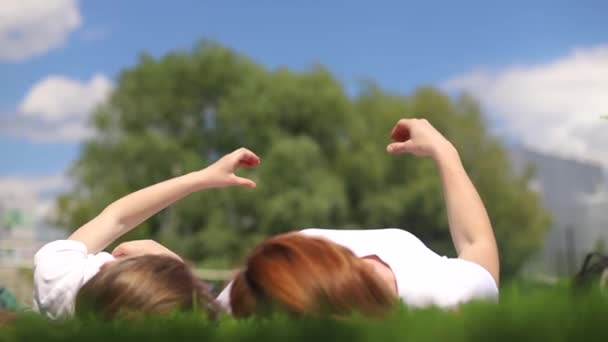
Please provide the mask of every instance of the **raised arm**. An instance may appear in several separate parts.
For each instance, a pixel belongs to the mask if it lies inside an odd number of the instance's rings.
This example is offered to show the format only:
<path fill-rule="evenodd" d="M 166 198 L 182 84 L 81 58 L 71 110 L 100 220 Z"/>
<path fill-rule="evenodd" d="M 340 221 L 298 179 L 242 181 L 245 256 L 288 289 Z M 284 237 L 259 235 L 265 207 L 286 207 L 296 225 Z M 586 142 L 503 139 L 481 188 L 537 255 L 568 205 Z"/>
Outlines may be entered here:
<path fill-rule="evenodd" d="M 249 179 L 240 177 L 235 175 L 235 170 L 241 167 L 255 167 L 260 163 L 260 159 L 252 151 L 242 148 L 223 157 L 205 169 L 174 178 L 148 187 L 128 195 L 112 203 L 100 214 L 74 232 L 68 239 L 83 242 L 90 253 L 96 253 L 102 250 L 114 241 L 153 215 L 177 201 L 194 192 L 206 189 L 233 186 L 242 186 L 255 189 L 256 183 Z"/>
<path fill-rule="evenodd" d="M 409 153 L 419 156 L 427 156 L 432 158 L 435 162 L 440 174 L 448 216 L 450 231 L 459 258 L 474 262 L 480 265 L 490 272 L 498 286 L 499 280 L 499 259 L 497 247 L 491 223 L 483 203 L 461 162 L 457 151 L 451 143 L 446 139 L 426 120 L 414 119 L 401 119 L 390 134 L 395 142 L 387 145 L 387 151 L 392 154 Z"/>

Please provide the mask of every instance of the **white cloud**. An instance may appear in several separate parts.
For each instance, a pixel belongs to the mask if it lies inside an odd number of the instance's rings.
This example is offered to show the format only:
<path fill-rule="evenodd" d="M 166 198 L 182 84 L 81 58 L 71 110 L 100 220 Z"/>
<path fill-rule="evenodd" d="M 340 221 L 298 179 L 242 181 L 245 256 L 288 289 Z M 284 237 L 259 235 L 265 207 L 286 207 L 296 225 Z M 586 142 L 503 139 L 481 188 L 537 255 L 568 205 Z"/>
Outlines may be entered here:
<path fill-rule="evenodd" d="M 88 115 L 98 103 L 105 100 L 111 91 L 112 85 L 111 81 L 103 75 L 97 74 L 92 79 L 87 82 L 83 82 L 71 79 L 61 76 L 52 75 L 39 82 L 32 87 L 21 103 L 18 110 L 23 115 L 31 117 L 37 117 L 44 120 L 51 121 L 59 121 L 70 118 L 81 118 Z"/>
<path fill-rule="evenodd" d="M 88 126 L 88 118 L 97 105 L 108 98 L 112 89 L 112 83 L 105 75 L 97 74 L 87 81 L 82 81 L 71 79 L 61 76 L 51 75 L 32 86 L 18 107 L 18 114 L 9 116 L 0 120 L 0 135 L 7 135 L 15 137 L 22 137 L 36 142 L 71 141 L 79 141 L 91 136 L 92 130 Z"/>
<path fill-rule="evenodd" d="M 11 115 L 6 118 L 0 119 L 0 136 L 6 136 L 19 138 L 23 138 L 36 143 L 71 142 L 77 142 L 92 136 L 93 130 L 87 126 L 84 122 L 80 121 L 47 122 L 40 120 L 23 118 L 17 115 Z"/>
<path fill-rule="evenodd" d="M 600 116 L 608 114 L 608 45 L 589 48 L 576 49 L 569 54 L 546 64 L 526 66 L 516 66 L 496 71 L 479 70 L 458 76 L 444 83 L 444 88 L 451 91 L 466 91 L 477 97 L 488 111 L 505 126 L 499 129 L 510 136 L 517 139 L 530 148 L 572 158 L 596 161 L 608 167 L 608 120 L 602 120 Z"/>
<path fill-rule="evenodd" d="M 0 61 L 21 61 L 31 57 L 43 54 L 52 49 L 63 46 L 69 34 L 81 26 L 81 18 L 77 0 L 3 0 L 0 6 Z"/>
<path fill-rule="evenodd" d="M 0 177 L 0 205 L 5 208 L 19 209 L 37 221 L 42 221 L 53 217 L 54 213 L 54 202 L 57 194 L 68 189 L 70 183 L 66 177 L 62 175 L 46 175 L 48 176 L 28 177 L 20 177 L 4 176 Z"/>

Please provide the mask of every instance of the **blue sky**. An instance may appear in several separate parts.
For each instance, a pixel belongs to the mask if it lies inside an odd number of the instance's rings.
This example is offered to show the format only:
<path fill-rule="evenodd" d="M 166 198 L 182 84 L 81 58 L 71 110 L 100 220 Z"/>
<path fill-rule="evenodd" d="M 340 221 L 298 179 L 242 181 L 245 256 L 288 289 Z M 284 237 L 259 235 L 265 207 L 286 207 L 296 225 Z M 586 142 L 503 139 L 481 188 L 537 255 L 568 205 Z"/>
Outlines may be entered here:
<path fill-rule="evenodd" d="M 352 94 L 359 80 L 372 79 L 386 89 L 406 94 L 419 85 L 433 84 L 450 91 L 470 91 L 478 96 L 496 123 L 505 123 L 512 138 L 535 143 L 533 131 L 547 125 L 540 115 L 533 120 L 525 119 L 545 110 L 550 113 L 560 110 L 533 104 L 531 99 L 516 102 L 516 89 L 541 88 L 550 80 L 558 79 L 565 85 L 588 83 L 608 95 L 607 87 L 593 76 L 607 71 L 604 61 L 608 58 L 608 2 L 599 0 L 565 1 L 308 1 L 177 1 L 109 0 L 103 1 L 49 0 L 77 12 L 78 23 L 66 24 L 61 42 L 33 53 L 3 58 L 0 46 L 0 126 L 0 155 L 0 177 L 40 177 L 63 173 L 78 153 L 79 139 L 38 140 L 29 135 L 16 133 L 10 126 L 21 118 L 20 107 L 33 87 L 52 75 L 84 84 L 98 74 L 113 80 L 124 69 L 134 65 L 140 52 L 145 51 L 159 57 L 174 49 L 188 49 L 200 39 L 212 39 L 247 55 L 269 67 L 286 66 L 301 70 L 315 63 L 323 63 L 342 80 Z M 31 7 L 19 4 L 33 1 L 7 0 L 5 7 L 13 7 L 22 20 L 13 22 L 14 27 L 0 27 L 0 31 L 36 31 L 37 21 L 28 20 L 28 11 L 49 14 L 49 28 L 39 27 L 42 39 L 52 31 L 65 9 L 41 10 L 42 0 Z M 556 143 L 540 146 L 540 150 L 561 151 L 559 142 L 564 127 L 556 127 L 547 139 L 554 139 Z M 597 100 L 573 98 L 573 103 L 589 103 L 589 112 L 608 109 L 606 101 Z M 568 126 L 571 131 L 586 129 L 581 135 L 588 136 L 590 128 L 577 121 Z M 25 126 L 38 119 L 35 112 L 30 111 L 28 121 L 19 125 Z M 584 146 L 571 150 L 569 155 L 587 153 Z M 605 155 L 592 153 L 593 159 L 602 162 Z M 505 97 L 501 89 L 510 89 L 513 96 Z M 608 143 L 598 135 L 594 143 Z M 577 79 L 582 73 L 588 78 Z M 517 117 L 508 113 L 519 112 Z"/>
<path fill-rule="evenodd" d="M 91 73 L 102 71 L 114 77 L 121 69 L 134 65 L 138 53 L 145 50 L 159 57 L 172 49 L 188 49 L 200 38 L 209 38 L 236 49 L 271 67 L 282 65 L 302 69 L 314 62 L 322 62 L 348 83 L 362 77 L 372 78 L 391 90 L 406 91 L 419 84 L 435 82 L 478 66 L 498 67 L 513 64 L 540 63 L 561 55 L 576 46 L 586 46 L 608 42 L 608 4 L 604 1 L 519 1 L 499 2 L 477 1 L 286 1 L 128 1 L 80 1 L 83 19 L 82 28 L 71 34 L 66 45 L 47 54 L 18 63 L 0 63 L 1 108 L 10 110 L 33 83 L 50 73 L 58 73 L 78 78 L 90 77 Z M 91 41 L 84 37 L 90 32 L 99 33 Z"/>

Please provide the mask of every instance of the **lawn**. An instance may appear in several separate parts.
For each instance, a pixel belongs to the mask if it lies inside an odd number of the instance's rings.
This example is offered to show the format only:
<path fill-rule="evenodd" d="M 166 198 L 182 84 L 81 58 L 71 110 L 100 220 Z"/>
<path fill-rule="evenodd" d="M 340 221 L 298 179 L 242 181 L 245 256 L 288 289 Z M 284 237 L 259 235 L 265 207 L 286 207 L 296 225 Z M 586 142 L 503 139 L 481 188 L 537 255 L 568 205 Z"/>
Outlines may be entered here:
<path fill-rule="evenodd" d="M 534 287 L 519 285 L 502 289 L 500 303 L 469 303 L 454 311 L 444 311 L 432 308 L 415 310 L 404 307 L 390 317 L 382 320 L 373 320 L 356 317 L 343 319 L 295 318 L 280 315 L 267 319 L 235 320 L 225 316 L 214 323 L 195 315 L 177 315 L 169 317 L 153 317 L 132 321 L 104 322 L 92 319 L 76 319 L 59 322 L 50 322 L 34 314 L 19 314 L 16 322 L 0 329 L 0 341 L 24 341 L 28 340 L 55 341 L 163 341 L 195 340 L 202 341 L 395 341 L 574 341 L 608 341 L 608 293 L 595 290 L 576 292 L 566 286 L 550 287 Z"/>

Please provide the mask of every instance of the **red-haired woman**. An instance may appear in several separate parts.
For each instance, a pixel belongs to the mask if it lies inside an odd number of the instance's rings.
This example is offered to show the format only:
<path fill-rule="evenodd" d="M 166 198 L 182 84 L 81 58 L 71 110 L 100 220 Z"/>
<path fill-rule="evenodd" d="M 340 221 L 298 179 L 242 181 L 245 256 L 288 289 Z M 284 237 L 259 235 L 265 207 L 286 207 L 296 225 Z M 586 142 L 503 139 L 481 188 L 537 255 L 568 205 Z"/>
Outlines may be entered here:
<path fill-rule="evenodd" d="M 304 314 L 341 316 L 355 312 L 378 316 L 390 311 L 400 298 L 406 305 L 417 306 L 433 305 L 446 308 L 452 308 L 464 302 L 477 299 L 495 300 L 498 295 L 499 271 L 499 257 L 491 224 L 481 199 L 465 171 L 455 148 L 427 120 L 401 119 L 390 133 L 394 142 L 386 146 L 389 154 L 411 154 L 421 157 L 430 157 L 434 160 L 441 178 L 452 239 L 459 258 L 448 258 L 437 255 L 412 234 L 400 229 L 346 230 L 308 229 L 276 236 L 258 245 L 248 257 L 243 268 L 217 299 L 221 305 L 239 318 L 281 310 L 299 315 Z"/>

